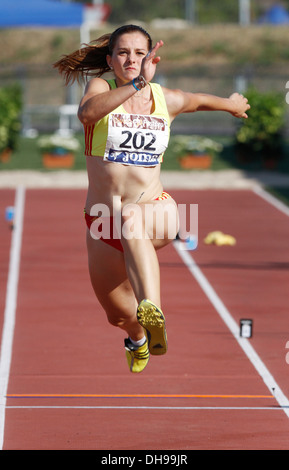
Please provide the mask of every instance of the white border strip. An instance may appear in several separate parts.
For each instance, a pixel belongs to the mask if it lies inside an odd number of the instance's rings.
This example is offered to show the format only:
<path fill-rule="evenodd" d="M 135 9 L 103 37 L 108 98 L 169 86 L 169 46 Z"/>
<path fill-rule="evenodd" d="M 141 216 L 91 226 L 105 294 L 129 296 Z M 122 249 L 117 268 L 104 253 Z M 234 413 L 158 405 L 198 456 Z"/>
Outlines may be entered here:
<path fill-rule="evenodd" d="M 239 406 L 201 406 L 131 406 L 93 406 L 80 405 L 72 406 L 74 405 L 69 406 L 45 405 L 40 406 L 32 405 L 31 406 L 27 405 L 28 406 L 8 406 L 5 408 L 14 409 L 61 409 L 78 409 L 115 410 L 129 409 L 136 410 L 242 410 L 264 410 L 281 411 L 282 409 L 276 406 L 261 407 Z"/>
<path fill-rule="evenodd" d="M 6 301 L 4 315 L 4 321 L 2 334 L 0 360 L 0 450 L 3 450 L 6 397 L 9 379 L 11 361 L 15 321 L 16 312 L 17 296 L 19 273 L 23 224 L 23 220 L 25 200 L 25 188 L 19 187 L 16 192 L 15 199 L 15 205 L 14 228 L 12 234 L 10 253 L 9 269 L 6 294 Z"/>
<path fill-rule="evenodd" d="M 289 399 L 285 396 L 273 377 L 260 358 L 250 343 L 247 339 L 239 336 L 239 326 L 235 321 L 226 307 L 218 296 L 209 282 L 195 262 L 190 253 L 184 249 L 185 245 L 179 241 L 174 241 L 173 244 L 177 252 L 193 276 L 197 281 L 215 308 L 218 313 L 229 329 L 265 383 L 269 390 L 273 395 L 289 419 Z"/>

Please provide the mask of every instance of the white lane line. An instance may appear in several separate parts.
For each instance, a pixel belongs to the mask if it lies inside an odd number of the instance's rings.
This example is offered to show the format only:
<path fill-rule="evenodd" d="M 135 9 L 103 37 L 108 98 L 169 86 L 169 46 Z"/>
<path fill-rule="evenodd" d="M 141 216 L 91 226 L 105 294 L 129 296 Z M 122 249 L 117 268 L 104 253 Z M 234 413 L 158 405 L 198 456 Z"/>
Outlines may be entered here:
<path fill-rule="evenodd" d="M 43 405 L 39 406 L 30 405 L 24 406 L 12 406 L 14 405 L 5 407 L 8 409 L 66 409 L 77 409 L 116 410 L 126 410 L 130 409 L 135 410 L 242 410 L 260 410 L 281 411 L 283 407 L 274 407 L 270 406 L 266 407 L 251 407 L 239 406 L 241 407 L 233 406 L 193 406 L 129 406 L 85 406 L 78 405 L 74 406 L 59 406 L 55 405 L 47 406 Z"/>
<path fill-rule="evenodd" d="M 189 270 L 213 305 L 216 310 L 231 332 L 263 380 L 266 385 L 286 414 L 289 418 L 289 400 L 284 394 L 275 380 L 250 343 L 248 339 L 239 336 L 239 326 L 235 321 L 228 310 L 196 263 L 190 253 L 185 249 L 185 245 L 179 241 L 174 241 L 173 245 L 181 258 Z"/>
<path fill-rule="evenodd" d="M 262 188 L 254 188 L 253 191 L 267 202 L 269 203 L 286 215 L 289 216 L 289 207 L 284 203 L 272 195 Z"/>
<path fill-rule="evenodd" d="M 6 397 L 9 379 L 12 351 L 16 311 L 20 261 L 24 211 L 25 199 L 25 188 L 19 187 L 16 192 L 15 199 L 15 205 L 14 228 L 12 234 L 10 253 L 9 268 L 6 295 L 6 300 L 4 314 L 4 319 L 1 344 L 0 363 L 0 451 L 3 448 L 4 434 Z"/>

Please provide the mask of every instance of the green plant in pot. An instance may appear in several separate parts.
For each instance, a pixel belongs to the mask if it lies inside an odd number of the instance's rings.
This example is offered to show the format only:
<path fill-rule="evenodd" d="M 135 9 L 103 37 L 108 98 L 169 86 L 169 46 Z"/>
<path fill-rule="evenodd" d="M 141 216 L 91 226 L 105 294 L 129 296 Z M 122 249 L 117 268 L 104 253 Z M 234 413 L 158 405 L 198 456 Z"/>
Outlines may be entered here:
<path fill-rule="evenodd" d="M 208 137 L 199 136 L 193 135 L 188 136 L 184 135 L 180 135 L 172 138 L 172 147 L 174 151 L 178 156 L 178 159 L 182 168 L 187 169 L 204 169 L 210 167 L 212 162 L 213 156 L 222 151 L 223 145 Z"/>
<path fill-rule="evenodd" d="M 37 142 L 38 147 L 42 155 L 43 161 L 43 165 L 48 168 L 61 167 L 72 167 L 74 163 L 75 152 L 79 149 L 80 145 L 78 140 L 72 136 L 63 136 L 57 133 L 52 135 L 44 135 L 39 138 Z"/>

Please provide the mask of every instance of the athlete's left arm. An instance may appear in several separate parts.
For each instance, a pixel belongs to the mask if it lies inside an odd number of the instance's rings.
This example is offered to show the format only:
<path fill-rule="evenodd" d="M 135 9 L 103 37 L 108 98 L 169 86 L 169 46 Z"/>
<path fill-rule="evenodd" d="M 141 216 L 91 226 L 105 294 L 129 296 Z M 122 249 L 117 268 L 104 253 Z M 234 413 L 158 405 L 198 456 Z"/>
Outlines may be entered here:
<path fill-rule="evenodd" d="M 181 90 L 172 90 L 164 88 L 163 89 L 166 100 L 168 109 L 172 121 L 178 114 L 200 111 L 223 111 L 231 113 L 234 116 L 238 118 L 246 118 L 249 116 L 245 113 L 250 109 L 247 98 L 244 97 L 238 93 L 234 93 L 228 98 L 222 98 L 214 95 L 199 93 L 184 92 Z"/>

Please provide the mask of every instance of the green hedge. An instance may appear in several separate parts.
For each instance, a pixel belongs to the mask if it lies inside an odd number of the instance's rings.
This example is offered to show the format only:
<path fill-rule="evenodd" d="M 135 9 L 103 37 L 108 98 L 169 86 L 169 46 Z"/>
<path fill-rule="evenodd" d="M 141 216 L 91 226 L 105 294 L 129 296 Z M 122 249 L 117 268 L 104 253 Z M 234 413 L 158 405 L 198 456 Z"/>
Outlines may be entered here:
<path fill-rule="evenodd" d="M 282 154 L 284 141 L 283 134 L 285 123 L 286 102 L 283 93 L 272 92 L 262 93 L 251 87 L 245 94 L 248 99 L 251 108 L 248 112 L 248 119 L 241 121 L 236 133 L 236 143 L 238 149 L 245 159 L 250 160 L 262 159 L 263 160 L 278 160 Z"/>
<path fill-rule="evenodd" d="M 0 152 L 6 149 L 14 150 L 16 147 L 18 139 L 21 129 L 21 122 L 22 100 L 22 91 L 20 85 L 15 84 L 0 88 Z"/>

